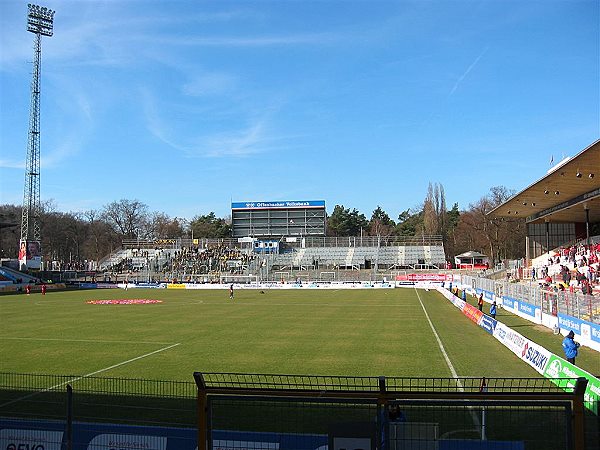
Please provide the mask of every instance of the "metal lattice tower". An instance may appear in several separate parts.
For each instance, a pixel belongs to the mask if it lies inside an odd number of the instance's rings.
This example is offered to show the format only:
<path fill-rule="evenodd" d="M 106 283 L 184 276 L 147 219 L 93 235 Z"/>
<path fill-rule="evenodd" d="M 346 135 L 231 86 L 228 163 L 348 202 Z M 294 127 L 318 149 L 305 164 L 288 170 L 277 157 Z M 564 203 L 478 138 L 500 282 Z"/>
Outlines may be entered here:
<path fill-rule="evenodd" d="M 33 69 L 31 87 L 31 98 L 27 154 L 25 168 L 25 183 L 22 210 L 21 241 L 32 240 L 41 241 L 40 226 L 40 211 L 41 207 L 40 194 L 40 91 L 41 55 L 41 36 L 51 37 L 53 33 L 53 20 L 55 11 L 28 3 L 28 22 L 27 30 L 35 34 Z"/>

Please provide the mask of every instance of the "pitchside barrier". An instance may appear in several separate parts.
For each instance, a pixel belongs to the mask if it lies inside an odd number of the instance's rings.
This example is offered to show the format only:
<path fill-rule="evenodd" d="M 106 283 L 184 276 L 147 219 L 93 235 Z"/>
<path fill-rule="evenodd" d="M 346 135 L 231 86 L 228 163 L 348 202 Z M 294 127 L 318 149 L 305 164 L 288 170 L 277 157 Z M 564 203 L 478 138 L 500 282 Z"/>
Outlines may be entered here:
<path fill-rule="evenodd" d="M 501 322 L 485 314 L 477 308 L 464 301 L 450 291 L 443 288 L 438 287 L 438 291 L 475 323 L 493 336 L 522 360 L 543 376 L 550 379 L 567 379 L 581 377 L 585 378 L 588 382 L 584 397 L 586 408 L 598 417 L 600 400 L 600 380 L 595 376 L 572 364 L 510 328 Z"/>
<path fill-rule="evenodd" d="M 461 276 L 460 284 L 466 286 L 469 291 L 478 295 L 483 292 L 485 301 L 490 302 L 495 301 L 505 309 L 525 319 L 558 331 L 565 335 L 571 330 L 576 334 L 576 338 L 579 342 L 600 352 L 600 298 L 596 296 L 573 293 L 566 291 L 554 292 L 533 284 L 500 282 L 488 279 L 469 276 Z"/>
<path fill-rule="evenodd" d="M 586 379 L 429 378 L 346 377 L 216 373 L 194 373 L 194 382 L 170 382 L 130 379 L 0 373 L 0 449 L 13 450 L 271 450 L 313 450 L 490 449 L 594 449 L 594 439 L 587 439 L 584 418 L 583 395 Z"/>

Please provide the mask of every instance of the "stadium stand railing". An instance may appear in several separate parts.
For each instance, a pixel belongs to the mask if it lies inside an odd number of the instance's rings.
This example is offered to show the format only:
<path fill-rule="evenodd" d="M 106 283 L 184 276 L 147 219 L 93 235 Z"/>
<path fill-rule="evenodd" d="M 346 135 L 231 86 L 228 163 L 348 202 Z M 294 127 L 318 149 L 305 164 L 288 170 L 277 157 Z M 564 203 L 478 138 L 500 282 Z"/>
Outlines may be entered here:
<path fill-rule="evenodd" d="M 503 281 L 496 281 L 491 279 L 466 275 L 462 275 L 460 280 L 464 284 L 493 293 L 498 296 L 507 296 L 540 308 L 543 313 L 556 316 L 560 313 L 594 323 L 600 324 L 600 297 L 593 295 L 587 295 L 577 292 L 572 293 L 567 291 L 550 290 L 546 287 L 530 283 L 523 283 Z"/>
<path fill-rule="evenodd" d="M 278 281 L 275 272 L 295 272 L 294 278 L 308 277 L 315 271 L 350 271 L 360 273 L 364 270 L 373 270 L 370 279 L 384 273 L 405 268 L 414 269 L 440 268 L 445 266 L 445 255 L 441 236 L 424 236 L 413 238 L 374 236 L 326 237 L 305 236 L 288 242 L 278 241 L 281 245 L 277 253 L 256 253 L 251 242 L 240 242 L 236 239 L 198 239 L 124 240 L 122 248 L 100 262 L 100 268 L 118 274 L 117 278 L 141 281 L 175 280 L 197 282 L 208 282 L 219 279 L 221 275 L 235 275 L 256 276 L 263 281 Z M 216 248 L 225 249 L 238 255 L 237 259 L 230 259 L 224 264 L 217 264 L 212 260 L 201 261 L 203 253 Z M 347 278 L 344 274 L 337 278 Z"/>

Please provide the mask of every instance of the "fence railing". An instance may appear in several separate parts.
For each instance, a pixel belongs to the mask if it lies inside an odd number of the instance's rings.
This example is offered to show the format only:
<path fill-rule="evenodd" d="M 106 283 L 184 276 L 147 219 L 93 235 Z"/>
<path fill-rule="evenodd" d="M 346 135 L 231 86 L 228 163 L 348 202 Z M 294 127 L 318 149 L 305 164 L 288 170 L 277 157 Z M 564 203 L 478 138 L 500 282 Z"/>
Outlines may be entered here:
<path fill-rule="evenodd" d="M 562 387 L 556 386 L 548 379 L 450 378 L 343 377 L 254 374 L 194 373 L 198 389 L 198 441 L 200 450 L 218 447 L 237 448 L 235 443 L 227 445 L 218 430 L 229 429 L 235 424 L 243 429 L 246 439 L 238 444 L 245 449 L 294 448 L 317 448 L 327 444 L 332 449 L 350 446 L 385 450 L 455 448 L 532 448 L 577 449 L 592 448 L 597 427 L 591 419 L 587 430 L 584 422 L 583 393 L 586 383 L 584 379 L 561 381 Z M 271 440 L 280 443 L 275 447 L 257 437 L 267 431 L 275 437 Z"/>
<path fill-rule="evenodd" d="M 461 275 L 461 282 L 470 286 L 491 292 L 500 297 L 505 295 L 525 302 L 541 308 L 542 312 L 556 316 L 559 312 L 568 315 L 591 322 L 600 324 L 600 297 L 589 295 L 584 295 L 580 293 L 564 291 L 552 291 L 534 284 L 516 283 L 512 283 L 505 281 L 496 281 L 489 279 L 465 275 Z"/>
<path fill-rule="evenodd" d="M 1 372 L 0 377 L 0 442 L 8 448 L 14 448 L 43 439 L 48 448 L 75 450 L 95 448 L 119 448 L 116 443 L 127 442 L 130 448 L 156 448 L 184 450 L 200 448 L 246 449 L 313 450 L 337 439 L 365 437 L 373 440 L 373 448 L 395 450 L 403 448 L 435 448 L 451 439 L 457 442 L 485 440 L 522 443 L 526 448 L 584 449 L 598 430 L 597 417 L 586 423 L 583 402 L 586 379 L 552 380 L 537 378 L 457 378 L 363 377 L 223 373 L 194 373 L 194 382 L 9 373 Z"/>
<path fill-rule="evenodd" d="M 390 246 L 443 246 L 442 236 L 436 235 L 412 236 L 408 237 L 392 236 L 364 236 L 312 236 L 296 237 L 296 243 L 286 243 L 291 246 L 299 246 L 303 244 L 306 247 L 367 247 Z M 222 245 L 232 248 L 251 248 L 251 244 L 246 242 L 240 243 L 237 238 L 222 238 L 218 239 L 206 238 L 197 239 L 185 238 L 159 239 L 154 240 L 140 239 L 127 239 L 122 241 L 123 248 L 132 248 L 147 249 L 154 248 L 177 249 L 184 247 L 198 246 L 204 248 Z"/>

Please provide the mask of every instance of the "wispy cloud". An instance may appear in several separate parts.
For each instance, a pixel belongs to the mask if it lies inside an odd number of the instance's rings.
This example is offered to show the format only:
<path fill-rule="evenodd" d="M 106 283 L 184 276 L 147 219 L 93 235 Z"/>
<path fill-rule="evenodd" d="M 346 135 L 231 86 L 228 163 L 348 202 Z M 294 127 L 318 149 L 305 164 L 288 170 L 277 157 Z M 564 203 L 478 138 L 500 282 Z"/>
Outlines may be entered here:
<path fill-rule="evenodd" d="M 157 36 L 153 37 L 139 36 L 137 38 L 151 41 L 154 44 L 201 47 L 254 47 L 275 46 L 298 45 L 318 45 L 329 44 L 342 41 L 342 36 L 332 33 L 325 32 L 323 33 L 309 33 L 255 36 L 179 36 L 175 37 Z M 131 39 L 137 39 L 134 35 Z"/>
<path fill-rule="evenodd" d="M 25 163 L 23 159 L 19 160 L 10 159 L 6 159 L 0 158 L 0 168 L 15 169 L 24 169 L 25 167 Z"/>
<path fill-rule="evenodd" d="M 468 75 L 474 68 L 485 54 L 488 51 L 489 47 L 486 47 L 477 57 L 470 65 L 462 75 L 460 76 L 451 90 L 448 96 L 449 97 L 453 95 L 455 93 L 459 86 Z"/>
<path fill-rule="evenodd" d="M 250 155 L 272 151 L 276 148 L 282 148 L 275 143 L 285 141 L 286 137 L 272 135 L 269 130 L 268 117 L 271 113 L 269 108 L 265 108 L 266 112 L 263 116 L 246 119 L 247 126 L 217 133 L 210 133 L 193 136 L 188 136 L 186 142 L 182 142 L 177 139 L 175 130 L 160 113 L 154 97 L 148 89 L 142 91 L 142 106 L 147 128 L 153 136 L 170 147 L 181 152 L 185 157 L 194 158 L 246 157 Z"/>
<path fill-rule="evenodd" d="M 182 89 L 183 95 L 194 96 L 198 96 L 222 94 L 233 91 L 237 84 L 237 78 L 229 74 L 223 73 L 206 73 L 197 76 L 183 85 Z"/>
<path fill-rule="evenodd" d="M 264 121 L 258 121 L 245 129 L 239 130 L 235 130 L 231 132 L 209 137 L 206 144 L 206 150 L 203 152 L 206 157 L 225 157 L 230 156 L 237 157 L 260 153 L 266 150 L 265 145 L 269 140 L 266 134 L 266 127 Z"/>

